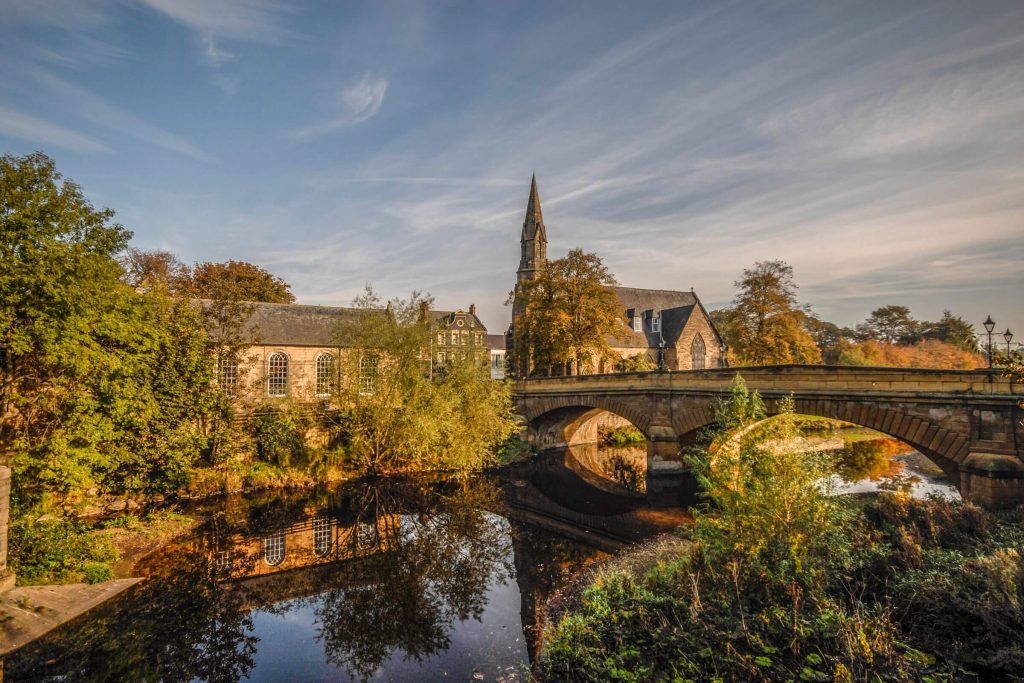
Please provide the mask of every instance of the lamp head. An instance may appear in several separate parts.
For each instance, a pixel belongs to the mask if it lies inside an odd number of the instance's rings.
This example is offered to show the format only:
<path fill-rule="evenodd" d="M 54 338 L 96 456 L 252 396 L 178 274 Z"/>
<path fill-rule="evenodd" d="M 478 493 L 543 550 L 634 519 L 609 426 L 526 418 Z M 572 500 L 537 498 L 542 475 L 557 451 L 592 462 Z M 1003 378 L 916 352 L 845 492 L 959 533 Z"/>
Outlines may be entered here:
<path fill-rule="evenodd" d="M 988 333 L 992 332 L 995 326 L 995 324 L 990 315 L 989 315 L 983 323 L 984 327 Z"/>
<path fill-rule="evenodd" d="M 1013 336 L 1012 332 L 1008 329 L 1003 333 L 1003 337 L 1007 344 L 1009 344 L 1012 340 Z"/>

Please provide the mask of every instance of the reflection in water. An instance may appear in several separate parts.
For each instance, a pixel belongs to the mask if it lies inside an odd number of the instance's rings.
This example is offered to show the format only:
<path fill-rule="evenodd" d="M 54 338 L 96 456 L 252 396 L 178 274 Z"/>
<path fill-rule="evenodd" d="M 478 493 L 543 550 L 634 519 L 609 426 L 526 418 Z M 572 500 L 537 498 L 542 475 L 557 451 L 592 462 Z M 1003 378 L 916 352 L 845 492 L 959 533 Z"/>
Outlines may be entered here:
<path fill-rule="evenodd" d="M 616 447 L 593 443 L 572 444 L 564 450 L 565 466 L 577 473 L 593 486 L 618 494 L 646 494 L 647 454 L 646 446 L 630 446 Z"/>
<path fill-rule="evenodd" d="M 478 669 L 490 681 L 521 675 L 528 665 L 536 608 L 553 586 L 598 552 L 487 511 L 501 509 L 499 490 L 482 478 L 462 485 L 444 482 L 391 481 L 347 486 L 335 492 L 295 497 L 272 496 L 232 497 L 196 510 L 210 519 L 197 533 L 165 551 L 145 565 L 151 579 L 88 615 L 87 619 L 63 628 L 12 655 L 5 664 L 10 680 L 138 681 L 339 680 L 469 680 Z"/>

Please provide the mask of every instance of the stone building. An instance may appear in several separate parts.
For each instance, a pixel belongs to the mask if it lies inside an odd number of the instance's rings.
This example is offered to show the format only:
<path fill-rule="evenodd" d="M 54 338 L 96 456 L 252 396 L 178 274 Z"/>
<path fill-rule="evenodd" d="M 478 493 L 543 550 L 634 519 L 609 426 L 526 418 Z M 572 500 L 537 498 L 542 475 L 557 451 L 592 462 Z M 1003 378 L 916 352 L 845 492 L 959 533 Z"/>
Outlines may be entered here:
<path fill-rule="evenodd" d="M 359 377 L 345 378 L 342 372 L 345 356 L 358 351 L 343 343 L 340 333 L 346 323 L 351 323 L 363 315 L 387 315 L 387 309 L 366 309 L 294 304 L 246 303 L 247 317 L 240 327 L 244 345 L 238 353 L 219 359 L 218 380 L 221 388 L 229 397 L 236 398 L 241 407 L 288 398 L 301 403 L 329 402 L 343 381 L 359 381 L 360 390 L 372 391 L 376 367 L 374 357 L 367 355 L 352 364 Z M 476 306 L 471 304 L 468 311 L 422 311 L 433 318 L 434 331 L 430 349 L 425 351 L 424 362 L 429 372 L 456 358 L 477 357 L 482 365 L 488 362 L 487 330 L 476 314 Z"/>
<path fill-rule="evenodd" d="M 726 346 L 695 292 L 620 287 L 612 287 L 619 303 L 623 328 L 622 334 L 607 340 L 613 351 L 623 359 L 645 355 L 649 365 L 670 370 L 690 370 L 724 367 Z M 514 332 L 517 319 L 522 315 L 524 304 L 518 295 L 522 284 L 535 278 L 547 264 L 547 237 L 535 175 L 531 187 L 521 234 L 521 258 L 517 273 L 516 295 L 513 299 L 513 320 L 506 334 L 506 349 L 514 374 L 519 377 L 528 360 L 528 354 L 514 349 Z M 615 368 L 611 363 L 603 361 L 596 367 L 585 369 L 590 372 L 613 372 Z"/>

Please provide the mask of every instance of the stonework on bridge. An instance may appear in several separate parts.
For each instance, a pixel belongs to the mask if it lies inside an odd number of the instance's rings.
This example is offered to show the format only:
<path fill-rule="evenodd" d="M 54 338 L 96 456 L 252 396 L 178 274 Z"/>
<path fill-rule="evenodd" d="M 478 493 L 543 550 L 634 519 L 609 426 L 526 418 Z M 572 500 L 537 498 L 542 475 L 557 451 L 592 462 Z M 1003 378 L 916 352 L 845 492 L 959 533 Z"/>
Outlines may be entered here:
<path fill-rule="evenodd" d="M 963 497 L 993 508 L 1024 504 L 1024 412 L 1019 405 L 1024 393 L 996 370 L 967 371 L 823 366 L 774 366 L 694 371 L 637 373 L 532 379 L 515 384 L 516 407 L 528 426 L 529 440 L 540 448 L 589 440 L 595 421 L 610 413 L 630 422 L 648 437 L 648 490 L 659 490 L 658 478 L 686 477 L 686 467 L 680 455 L 682 447 L 693 440 L 696 432 L 713 421 L 712 401 L 728 394 L 737 373 L 741 374 L 749 389 L 760 392 L 770 412 L 777 411 L 780 400 L 792 396 L 797 413 L 833 418 L 870 428 L 905 442 L 934 461 L 958 484 Z"/>

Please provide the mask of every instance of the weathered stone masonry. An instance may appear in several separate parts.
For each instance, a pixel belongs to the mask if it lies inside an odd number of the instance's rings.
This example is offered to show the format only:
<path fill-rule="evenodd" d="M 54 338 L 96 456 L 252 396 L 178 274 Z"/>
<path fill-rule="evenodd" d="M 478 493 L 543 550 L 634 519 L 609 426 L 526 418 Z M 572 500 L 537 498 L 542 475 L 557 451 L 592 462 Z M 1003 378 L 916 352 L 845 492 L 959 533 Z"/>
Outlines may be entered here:
<path fill-rule="evenodd" d="M 1019 389 L 996 371 L 953 371 L 822 366 L 777 366 L 739 369 L 750 390 L 759 390 L 770 410 L 777 410 L 779 400 L 792 395 L 798 413 L 836 418 L 875 429 L 908 443 L 941 466 L 957 482 L 964 497 L 995 508 L 1024 502 L 1024 413 L 1018 404 L 1024 397 Z M 694 432 L 712 421 L 711 402 L 729 391 L 737 370 L 718 369 L 701 371 L 662 372 L 535 379 L 517 383 L 515 392 L 518 409 L 528 424 L 530 440 L 542 447 L 584 440 L 594 419 L 608 411 L 629 421 L 647 435 L 649 490 L 659 477 L 683 477 L 687 471 L 679 455 L 681 446 L 693 437 Z"/>

